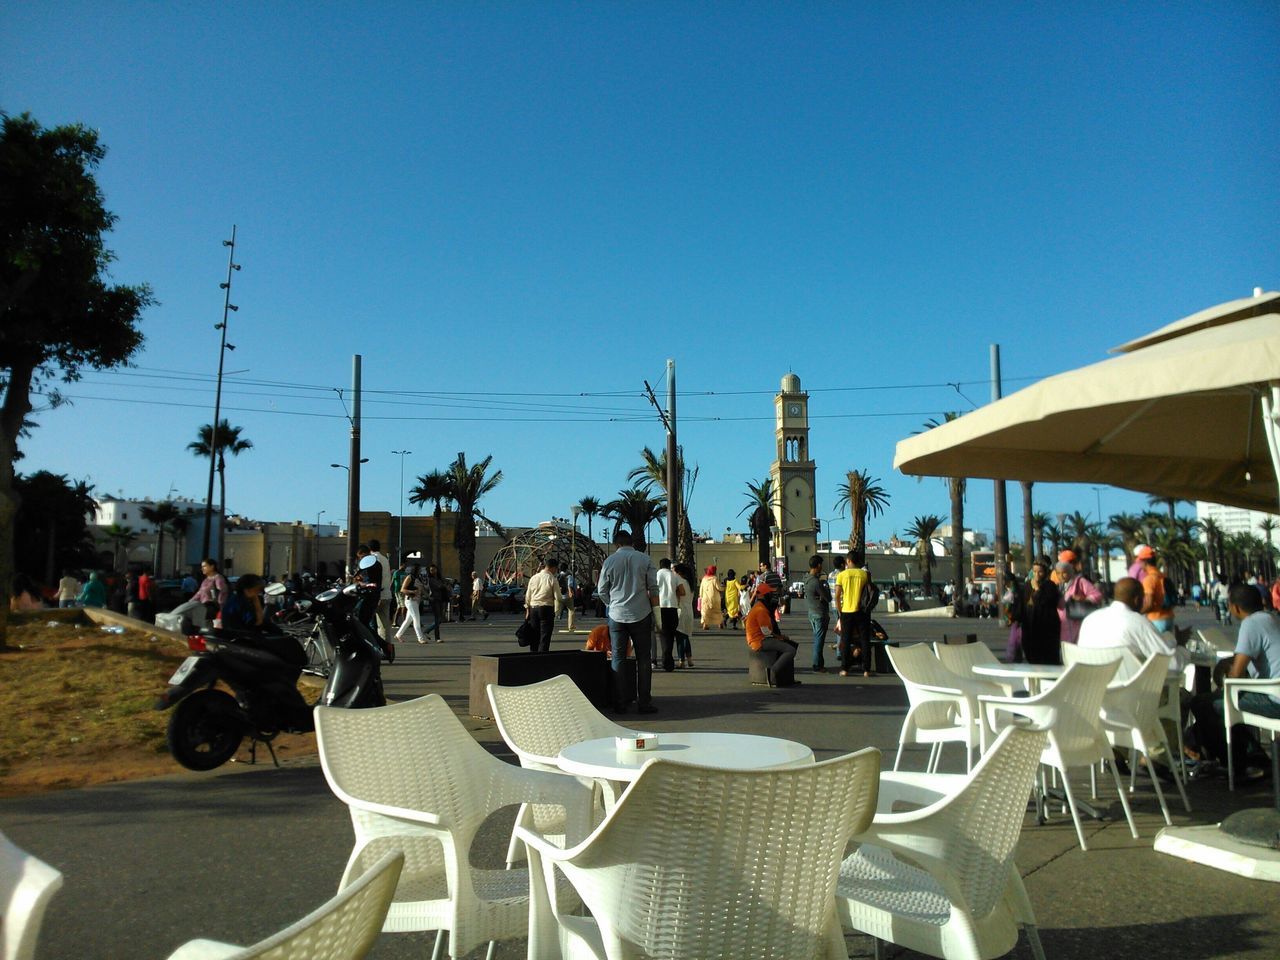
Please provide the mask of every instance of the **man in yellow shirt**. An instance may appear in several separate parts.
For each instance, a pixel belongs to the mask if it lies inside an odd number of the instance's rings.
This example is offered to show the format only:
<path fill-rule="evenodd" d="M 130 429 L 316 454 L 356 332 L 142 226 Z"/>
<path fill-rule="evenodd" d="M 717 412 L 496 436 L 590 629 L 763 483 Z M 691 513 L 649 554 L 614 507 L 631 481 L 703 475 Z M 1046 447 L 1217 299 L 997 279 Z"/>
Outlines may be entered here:
<path fill-rule="evenodd" d="M 845 569 L 836 576 L 834 600 L 839 616 L 841 638 L 839 645 L 841 664 L 840 677 L 851 676 L 854 657 L 860 657 L 864 677 L 871 677 L 871 649 L 868 641 L 869 629 L 869 616 L 862 608 L 863 595 L 871 576 L 864 564 L 864 555 L 856 551 L 850 551 Z"/>

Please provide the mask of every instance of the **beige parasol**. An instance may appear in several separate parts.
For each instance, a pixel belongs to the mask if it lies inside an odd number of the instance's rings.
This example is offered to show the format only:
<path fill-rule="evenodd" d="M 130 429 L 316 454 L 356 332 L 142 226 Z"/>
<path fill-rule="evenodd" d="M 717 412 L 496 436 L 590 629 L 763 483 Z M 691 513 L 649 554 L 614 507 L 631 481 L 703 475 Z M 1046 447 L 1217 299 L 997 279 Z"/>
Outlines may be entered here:
<path fill-rule="evenodd" d="M 898 442 L 894 466 L 907 474 L 1043 481 L 1104 483 L 1161 496 L 1203 500 L 1275 512 L 1280 496 L 1280 305 L 1280 293 L 1270 292 L 1207 309 L 1117 348 L 1119 356 L 1049 378 L 951 422 Z"/>

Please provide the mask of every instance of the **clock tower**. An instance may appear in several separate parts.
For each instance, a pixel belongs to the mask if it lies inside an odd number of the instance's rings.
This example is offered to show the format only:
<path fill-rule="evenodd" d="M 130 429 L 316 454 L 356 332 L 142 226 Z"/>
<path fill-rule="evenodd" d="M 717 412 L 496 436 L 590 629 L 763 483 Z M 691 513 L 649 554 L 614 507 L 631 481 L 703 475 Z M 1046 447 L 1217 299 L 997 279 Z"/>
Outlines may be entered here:
<path fill-rule="evenodd" d="M 792 372 L 782 378 L 780 391 L 775 398 L 776 424 L 776 455 L 770 470 L 776 497 L 774 524 L 780 529 L 772 548 L 772 556 L 784 558 L 792 579 L 807 568 L 808 560 L 816 551 L 818 535 L 815 476 L 816 468 L 809 451 L 808 394 L 802 391 L 799 377 Z"/>

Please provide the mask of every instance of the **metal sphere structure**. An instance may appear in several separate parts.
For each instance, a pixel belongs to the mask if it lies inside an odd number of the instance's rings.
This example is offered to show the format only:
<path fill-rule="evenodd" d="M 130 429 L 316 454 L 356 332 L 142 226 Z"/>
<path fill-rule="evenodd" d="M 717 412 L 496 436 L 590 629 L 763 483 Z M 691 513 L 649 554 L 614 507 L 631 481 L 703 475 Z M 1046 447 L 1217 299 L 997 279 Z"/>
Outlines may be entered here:
<path fill-rule="evenodd" d="M 562 573 L 572 572 L 578 585 L 586 587 L 594 583 L 606 555 L 600 546 L 567 524 L 547 522 L 514 536 L 498 550 L 488 568 L 490 582 L 523 582 L 540 569 L 547 559 L 556 559 Z"/>

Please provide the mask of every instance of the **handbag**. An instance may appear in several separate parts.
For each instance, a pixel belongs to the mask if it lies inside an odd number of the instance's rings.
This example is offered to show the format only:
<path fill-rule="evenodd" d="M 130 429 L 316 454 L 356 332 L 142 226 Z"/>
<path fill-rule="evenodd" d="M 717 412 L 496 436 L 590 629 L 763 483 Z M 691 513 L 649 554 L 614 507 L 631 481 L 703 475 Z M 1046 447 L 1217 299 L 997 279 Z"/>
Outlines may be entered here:
<path fill-rule="evenodd" d="M 1065 611 L 1067 619 L 1074 621 L 1082 620 L 1095 611 L 1101 609 L 1101 605 L 1092 602 L 1088 600 L 1076 598 L 1068 598 L 1065 604 Z M 1070 589 L 1075 590 L 1079 582 L 1079 577 L 1072 581 Z"/>
<path fill-rule="evenodd" d="M 522 647 L 527 647 L 531 645 L 538 636 L 537 629 L 530 620 L 522 620 L 515 633 L 518 645 Z"/>

